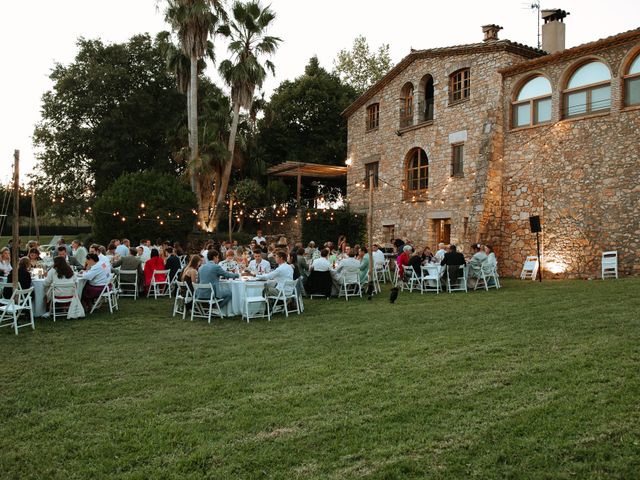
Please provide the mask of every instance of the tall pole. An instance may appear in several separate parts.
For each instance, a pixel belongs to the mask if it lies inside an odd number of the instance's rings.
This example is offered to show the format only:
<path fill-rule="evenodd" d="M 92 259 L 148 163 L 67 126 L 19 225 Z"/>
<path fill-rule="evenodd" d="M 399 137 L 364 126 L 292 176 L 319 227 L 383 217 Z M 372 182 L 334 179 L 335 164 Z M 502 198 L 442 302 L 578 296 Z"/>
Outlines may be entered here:
<path fill-rule="evenodd" d="M 229 206 L 228 223 L 229 227 L 228 228 L 229 232 L 228 233 L 229 237 L 229 241 L 232 242 L 232 227 L 233 207 L 234 199 L 233 195 L 230 195 L 229 202 Z"/>
<path fill-rule="evenodd" d="M 536 232 L 537 251 L 538 259 L 538 269 L 539 281 L 542 282 L 542 260 L 540 254 L 539 232 Z"/>
<path fill-rule="evenodd" d="M 369 208 L 367 221 L 368 223 L 368 241 L 369 269 L 369 281 L 370 279 L 369 291 L 371 291 L 371 287 L 374 281 L 373 274 L 374 271 L 372 246 L 373 244 L 373 198 L 374 178 L 374 174 L 373 169 L 370 169 L 368 181 L 369 187 Z"/>
<path fill-rule="evenodd" d="M 12 283 L 14 293 L 18 288 L 18 272 L 19 250 L 19 168 L 19 150 L 14 150 L 14 180 L 13 211 L 12 234 L 12 247 L 11 251 L 12 255 Z"/>
<path fill-rule="evenodd" d="M 32 189 L 31 195 L 32 207 L 34 217 L 35 228 L 36 240 L 39 246 L 40 243 L 40 238 L 39 225 L 37 211 L 36 206 L 35 193 L 35 189 Z"/>

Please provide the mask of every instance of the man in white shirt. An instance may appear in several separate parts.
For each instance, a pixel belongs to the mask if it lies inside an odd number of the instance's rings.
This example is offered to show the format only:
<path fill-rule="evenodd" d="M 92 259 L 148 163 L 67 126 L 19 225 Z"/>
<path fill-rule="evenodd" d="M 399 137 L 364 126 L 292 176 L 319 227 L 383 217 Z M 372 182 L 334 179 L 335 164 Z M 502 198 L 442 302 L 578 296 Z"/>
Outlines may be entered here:
<path fill-rule="evenodd" d="M 122 241 L 116 248 L 115 253 L 121 257 L 123 257 L 129 255 L 130 241 L 126 238 L 122 240 Z"/>
<path fill-rule="evenodd" d="M 256 278 L 260 280 L 275 280 L 275 285 L 268 283 L 265 287 L 265 294 L 268 296 L 274 296 L 284 289 L 285 281 L 289 280 L 293 280 L 293 269 L 291 265 L 287 264 L 287 255 L 285 252 L 279 251 L 276 256 L 276 260 L 278 267 L 270 273 L 260 275 L 256 275 Z"/>
<path fill-rule="evenodd" d="M 328 260 L 329 250 L 325 248 L 320 252 L 320 257 L 313 260 L 309 270 L 311 270 L 320 272 L 329 271 L 331 270 L 331 266 Z"/>
<path fill-rule="evenodd" d="M 267 260 L 262 258 L 262 252 L 260 249 L 256 249 L 253 253 L 254 257 L 249 264 L 248 268 L 250 272 L 257 274 L 271 273 L 271 268 L 270 264 Z"/>
<path fill-rule="evenodd" d="M 340 280 L 346 276 L 350 276 L 353 278 L 359 278 L 360 268 L 360 262 L 355 257 L 355 253 L 349 249 L 348 257 L 340 261 L 340 263 L 337 269 L 338 276 L 338 280 Z"/>
<path fill-rule="evenodd" d="M 435 260 L 435 263 L 440 263 L 444 258 L 446 252 L 445 248 L 445 244 L 441 242 L 441 243 L 438 244 L 438 249 L 434 256 Z"/>
<path fill-rule="evenodd" d="M 384 253 L 380 250 L 378 245 L 374 244 L 372 248 L 372 252 L 374 264 L 375 267 L 382 266 L 384 266 L 385 260 Z"/>
<path fill-rule="evenodd" d="M 82 302 L 85 308 L 90 308 L 94 300 L 99 297 L 105 285 L 109 284 L 110 280 L 110 268 L 105 268 L 105 266 L 100 260 L 96 253 L 89 253 L 86 260 L 88 269 L 84 273 L 82 277 L 86 282 L 82 294 Z"/>
<path fill-rule="evenodd" d="M 266 244 L 266 239 L 262 234 L 262 230 L 258 230 L 257 233 L 257 235 L 251 240 L 255 241 L 258 246 L 262 245 L 261 244 L 261 242 L 265 242 Z"/>

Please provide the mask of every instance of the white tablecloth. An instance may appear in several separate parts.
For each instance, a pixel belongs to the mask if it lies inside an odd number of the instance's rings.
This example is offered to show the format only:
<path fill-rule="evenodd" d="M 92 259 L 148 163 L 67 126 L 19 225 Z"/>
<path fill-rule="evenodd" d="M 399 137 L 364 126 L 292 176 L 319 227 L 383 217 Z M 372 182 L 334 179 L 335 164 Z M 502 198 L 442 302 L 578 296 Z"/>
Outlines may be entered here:
<path fill-rule="evenodd" d="M 32 285 L 34 288 L 34 300 L 33 304 L 34 312 L 34 316 L 41 317 L 46 311 L 46 294 L 44 285 L 45 279 L 35 278 L 32 281 Z M 83 278 L 76 278 L 77 286 L 77 294 L 79 298 L 81 298 L 83 289 L 86 282 Z"/>
<path fill-rule="evenodd" d="M 221 292 L 231 292 L 231 299 L 223 308 L 223 313 L 227 316 L 241 316 L 244 309 L 245 300 L 247 291 L 248 291 L 249 296 L 261 296 L 267 282 L 261 281 L 229 280 L 220 280 L 219 286 Z"/>

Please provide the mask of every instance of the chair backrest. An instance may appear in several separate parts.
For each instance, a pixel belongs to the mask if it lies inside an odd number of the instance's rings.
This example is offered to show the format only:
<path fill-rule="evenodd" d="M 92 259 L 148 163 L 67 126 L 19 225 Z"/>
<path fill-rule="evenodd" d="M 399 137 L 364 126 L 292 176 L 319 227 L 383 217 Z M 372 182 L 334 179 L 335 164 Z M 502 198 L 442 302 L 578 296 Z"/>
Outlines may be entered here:
<path fill-rule="evenodd" d="M 602 262 L 603 266 L 613 266 L 617 265 L 617 251 L 610 251 L 606 252 L 602 252 Z"/>
<path fill-rule="evenodd" d="M 120 270 L 119 273 L 122 278 L 123 274 L 125 276 L 135 277 L 137 280 L 138 271 L 136 270 Z"/>
<path fill-rule="evenodd" d="M 183 281 L 176 281 L 177 295 L 183 295 L 184 298 L 188 299 L 192 297 L 193 293 L 188 283 Z"/>
<path fill-rule="evenodd" d="M 439 278 L 440 273 L 440 269 L 437 265 L 433 264 L 432 264 L 427 265 L 422 267 L 423 276 L 425 276 L 425 271 L 427 272 L 427 276 L 435 278 Z"/>
<path fill-rule="evenodd" d="M 360 283 L 359 275 L 359 271 L 358 273 L 352 272 L 346 272 L 343 276 L 343 283 L 345 284 L 349 284 Z"/>
<path fill-rule="evenodd" d="M 523 270 L 528 271 L 532 271 L 538 267 L 538 257 L 536 256 L 527 256 L 524 263 L 523 268 Z"/>
<path fill-rule="evenodd" d="M 193 286 L 193 291 L 194 297 L 198 292 L 202 290 L 208 290 L 209 292 L 209 297 L 211 300 L 214 296 L 214 291 L 212 285 L 209 283 L 194 283 Z"/>
<path fill-rule="evenodd" d="M 74 296 L 76 292 L 76 282 L 70 282 L 66 284 L 61 284 L 54 282 L 52 285 L 52 293 L 54 299 L 61 299 L 65 300 L 69 298 Z"/>
<path fill-rule="evenodd" d="M 170 271 L 168 270 L 154 270 L 152 273 L 152 281 L 153 279 L 156 283 L 160 282 L 164 282 L 163 281 L 156 278 L 157 275 L 163 275 L 165 276 L 165 280 L 164 281 L 166 281 Z"/>
<path fill-rule="evenodd" d="M 17 305 L 21 307 L 26 307 L 28 303 L 30 305 L 31 295 L 35 287 L 31 287 L 27 289 L 16 289 L 13 293 L 12 298 Z"/>
<path fill-rule="evenodd" d="M 283 291 L 285 296 L 292 296 L 295 294 L 297 281 L 295 280 L 285 280 L 284 285 Z"/>

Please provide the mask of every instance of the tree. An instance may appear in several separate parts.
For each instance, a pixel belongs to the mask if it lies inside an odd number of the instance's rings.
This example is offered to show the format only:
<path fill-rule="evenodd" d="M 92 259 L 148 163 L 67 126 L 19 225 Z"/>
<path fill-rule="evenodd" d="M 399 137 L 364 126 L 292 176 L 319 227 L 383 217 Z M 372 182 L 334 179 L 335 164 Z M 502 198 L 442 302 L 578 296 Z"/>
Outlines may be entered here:
<path fill-rule="evenodd" d="M 265 60 L 263 67 L 260 57 L 274 54 L 281 39 L 266 35 L 266 31 L 275 18 L 275 13 L 268 7 L 262 7 L 259 1 L 250 1 L 246 3 L 237 2 L 233 4 L 232 17 L 227 24 L 220 28 L 220 32 L 230 38 L 229 48 L 231 59 L 224 60 L 219 67 L 220 74 L 231 89 L 231 96 L 233 108 L 233 118 L 228 141 L 228 149 L 233 160 L 240 115 L 240 108 L 250 109 L 256 88 L 261 88 L 266 77 L 268 68 L 274 74 L 275 68 L 271 60 Z M 214 209 L 209 225 L 209 230 L 215 230 L 221 214 L 231 176 L 232 162 L 227 162 L 224 169 L 220 187 L 216 194 L 216 201 Z"/>
<path fill-rule="evenodd" d="M 268 165 L 274 165 L 286 161 L 297 161 L 337 165 L 344 165 L 347 153 L 347 130 L 346 119 L 340 114 L 357 96 L 352 87 L 341 82 L 337 75 L 328 72 L 320 66 L 317 57 L 312 57 L 305 68 L 304 74 L 291 81 L 284 81 L 276 89 L 264 110 L 264 117 L 258 121 L 258 157 Z M 315 197 L 318 191 L 316 186 L 310 185 L 310 180 L 304 180 L 303 185 L 303 198 Z M 344 185 L 344 179 L 328 183 Z"/>
<path fill-rule="evenodd" d="M 352 86 L 356 91 L 360 95 L 383 77 L 390 69 L 392 65 L 388 44 L 381 45 L 376 52 L 372 53 L 365 37 L 361 35 L 355 38 L 351 50 L 341 50 L 338 54 L 337 58 L 334 62 L 334 72 L 346 83 Z"/>
<path fill-rule="evenodd" d="M 194 195 L 186 184 L 177 181 L 173 175 L 150 170 L 145 172 L 125 173 L 103 192 L 92 208 L 94 232 L 97 239 L 104 241 L 114 237 L 121 238 L 126 236 L 134 239 L 159 237 L 183 240 L 193 227 L 194 214 L 197 203 Z"/>
<path fill-rule="evenodd" d="M 126 43 L 106 45 L 99 40 L 78 39 L 79 50 L 74 61 L 68 65 L 55 64 L 50 76 L 54 87 L 42 97 L 42 120 L 35 127 L 34 138 L 40 172 L 33 176 L 32 184 L 38 191 L 50 197 L 65 198 L 65 205 L 84 208 L 86 202 L 103 191 L 124 172 L 140 171 L 151 168 L 166 172 L 176 172 L 180 169 L 172 160 L 172 153 L 178 140 L 175 135 L 184 119 L 183 98 L 175 89 L 175 80 L 167 73 L 165 60 L 161 47 L 147 35 L 136 35 Z"/>
<path fill-rule="evenodd" d="M 190 60 L 190 80 L 188 85 L 189 93 L 188 110 L 189 130 L 190 163 L 189 167 L 191 186 L 198 199 L 202 198 L 199 185 L 196 177 L 201 167 L 198 151 L 198 103 L 197 99 L 198 81 L 198 62 L 210 49 L 209 37 L 214 35 L 217 24 L 226 15 L 219 0 L 167 0 L 167 7 L 165 13 L 165 19 L 172 26 L 178 37 L 182 51 Z M 201 203 L 199 201 L 198 216 L 201 223 L 206 221 L 205 214 L 200 207 Z"/>

